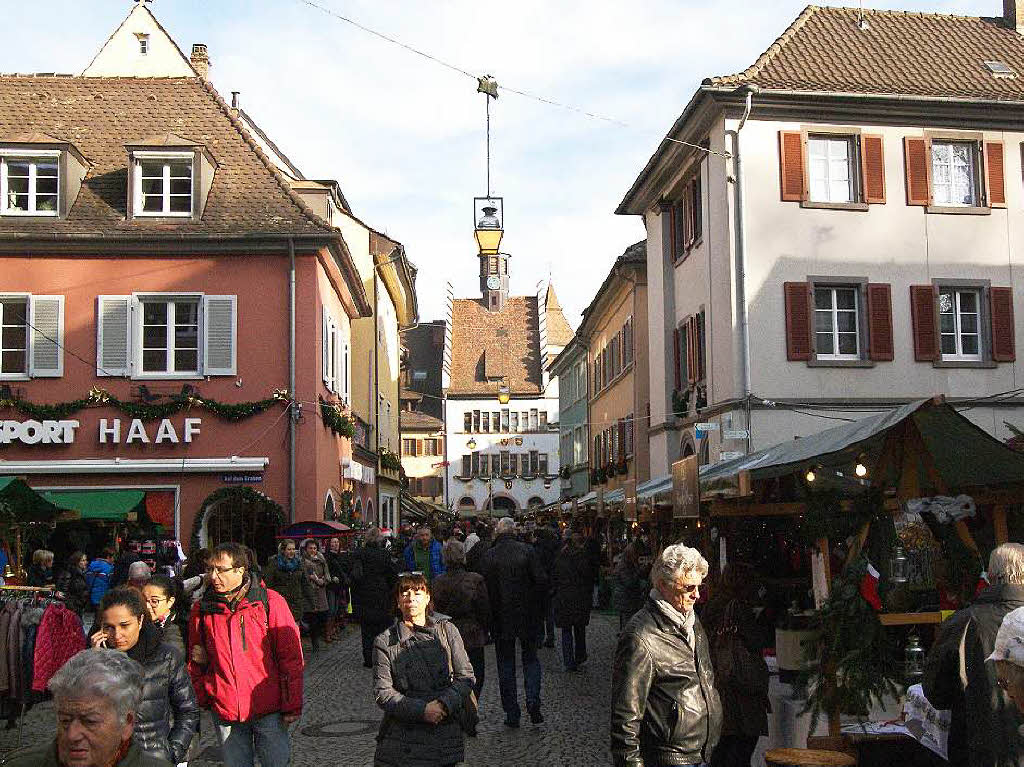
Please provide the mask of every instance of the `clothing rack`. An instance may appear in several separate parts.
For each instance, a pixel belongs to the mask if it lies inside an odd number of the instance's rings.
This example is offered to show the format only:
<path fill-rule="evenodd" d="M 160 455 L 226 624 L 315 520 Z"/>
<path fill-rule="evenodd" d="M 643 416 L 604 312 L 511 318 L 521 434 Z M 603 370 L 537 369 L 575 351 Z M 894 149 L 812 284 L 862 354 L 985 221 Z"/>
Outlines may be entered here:
<path fill-rule="evenodd" d="M 28 592 L 40 592 L 45 591 L 50 592 L 54 592 L 56 589 L 54 584 L 37 587 L 9 585 L 0 586 L 0 590 Z"/>

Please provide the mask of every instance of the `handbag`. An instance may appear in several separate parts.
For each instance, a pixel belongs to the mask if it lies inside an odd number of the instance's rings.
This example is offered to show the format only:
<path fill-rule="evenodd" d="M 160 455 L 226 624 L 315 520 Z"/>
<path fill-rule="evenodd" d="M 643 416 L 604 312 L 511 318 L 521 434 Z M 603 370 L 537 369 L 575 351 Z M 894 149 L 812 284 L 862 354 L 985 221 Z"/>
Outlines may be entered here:
<path fill-rule="evenodd" d="M 477 697 L 471 686 L 467 692 L 463 693 L 459 710 L 452 715 L 466 734 L 476 737 L 476 729 L 479 722 L 479 709 Z M 451 649 L 447 636 L 446 621 L 437 626 L 437 635 L 444 649 L 447 658 L 450 682 L 454 683 L 454 673 Z"/>

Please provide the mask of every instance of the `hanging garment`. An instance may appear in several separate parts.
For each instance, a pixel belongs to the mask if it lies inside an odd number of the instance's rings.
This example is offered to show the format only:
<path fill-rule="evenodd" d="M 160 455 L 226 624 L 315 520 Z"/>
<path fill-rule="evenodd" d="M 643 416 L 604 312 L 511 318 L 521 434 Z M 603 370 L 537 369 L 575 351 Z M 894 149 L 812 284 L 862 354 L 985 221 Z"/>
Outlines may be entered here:
<path fill-rule="evenodd" d="M 21 634 L 22 606 L 18 603 L 9 623 L 7 638 L 6 654 L 9 672 L 9 697 L 14 700 L 21 701 L 23 692 L 23 679 L 19 671 L 21 663 L 20 655 L 21 651 Z"/>
<path fill-rule="evenodd" d="M 53 604 L 47 608 L 42 618 L 35 641 L 33 671 L 31 689 L 36 692 L 44 692 L 52 676 L 73 656 L 87 647 L 80 617 L 62 604 Z"/>
<path fill-rule="evenodd" d="M 21 700 L 33 703 L 32 688 L 34 659 L 36 636 L 38 629 L 46 608 L 38 607 L 27 607 L 22 610 L 20 648 L 20 665 L 18 671 L 20 678 Z"/>
<path fill-rule="evenodd" d="M 12 602 L 5 604 L 0 612 L 0 696 L 6 696 L 10 690 L 10 667 L 7 654 L 7 646 L 8 632 L 11 619 L 16 609 L 16 604 Z"/>

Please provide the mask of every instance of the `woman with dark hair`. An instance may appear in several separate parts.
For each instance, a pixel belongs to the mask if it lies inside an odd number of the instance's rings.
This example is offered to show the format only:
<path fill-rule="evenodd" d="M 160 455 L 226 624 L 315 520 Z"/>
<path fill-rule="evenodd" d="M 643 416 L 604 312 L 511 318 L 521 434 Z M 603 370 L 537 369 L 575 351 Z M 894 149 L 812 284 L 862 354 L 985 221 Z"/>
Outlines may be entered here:
<path fill-rule="evenodd" d="M 142 702 L 137 709 L 133 740 L 143 752 L 175 764 L 183 763 L 199 723 L 200 711 L 191 681 L 185 667 L 185 657 L 179 649 L 160 641 L 161 632 L 147 617 L 146 606 L 140 593 L 131 586 L 111 589 L 104 595 L 96 615 L 101 629 L 91 636 L 92 646 L 113 649 L 124 652 L 143 667 L 144 675 Z"/>
<path fill-rule="evenodd" d="M 279 543 L 278 554 L 269 559 L 263 571 L 263 581 L 266 587 L 278 592 L 288 604 L 297 625 L 301 622 L 304 614 L 310 610 L 311 600 L 311 584 L 304 570 L 295 541 L 286 538 Z"/>
<path fill-rule="evenodd" d="M 395 592 L 395 600 L 401 615 L 392 626 L 377 637 L 373 645 L 375 699 L 385 713 L 378 736 L 374 767 L 444 767 L 461 763 L 464 758 L 464 735 L 458 716 L 468 703 L 475 679 L 459 631 L 452 622 L 439 616 L 435 619 L 430 610 L 430 587 L 423 573 L 400 573 Z"/>
<path fill-rule="evenodd" d="M 555 558 L 552 567 L 552 605 L 555 626 L 561 629 L 564 669 L 572 673 L 587 661 L 586 629 L 589 622 L 592 599 L 592 585 L 591 564 L 582 534 L 574 532 Z"/>
<path fill-rule="evenodd" d="M 56 587 L 64 596 L 64 604 L 81 618 L 84 613 L 90 606 L 90 588 L 85 576 L 88 565 L 88 558 L 82 551 L 75 551 L 68 559 L 65 568 L 59 572 L 56 578 Z"/>
<path fill-rule="evenodd" d="M 768 690 L 769 672 L 764 660 L 751 601 L 756 585 L 755 571 L 748 563 L 732 562 L 725 568 L 712 597 L 701 612 L 700 619 L 707 635 L 715 671 L 715 685 L 720 695 L 723 711 L 721 737 L 711 760 L 712 767 L 748 767 L 760 736 L 768 734 L 767 712 L 769 707 Z"/>
<path fill-rule="evenodd" d="M 161 631 L 161 642 L 177 647 L 184 655 L 185 649 L 182 628 L 178 622 L 176 607 L 179 597 L 177 584 L 171 578 L 161 575 L 153 575 L 142 588 L 142 592 L 150 621 Z"/>

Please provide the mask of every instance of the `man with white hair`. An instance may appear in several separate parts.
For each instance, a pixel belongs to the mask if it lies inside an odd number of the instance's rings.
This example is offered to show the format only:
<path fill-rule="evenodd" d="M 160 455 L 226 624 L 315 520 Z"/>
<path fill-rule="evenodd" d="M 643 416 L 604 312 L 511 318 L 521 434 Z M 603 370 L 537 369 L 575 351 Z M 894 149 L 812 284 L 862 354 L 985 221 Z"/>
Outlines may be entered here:
<path fill-rule="evenodd" d="M 653 587 L 645 604 L 629 621 L 620 634 L 613 667 L 611 713 L 611 749 L 616 767 L 670 767 L 708 763 L 720 734 L 722 718 L 721 702 L 715 689 L 708 639 L 694 611 L 701 585 L 708 572 L 708 564 L 699 551 L 681 544 L 670 545 L 661 553 L 651 572 Z"/>
<path fill-rule="evenodd" d="M 994 651 L 988 660 L 996 663 L 997 682 L 1015 704 L 1020 714 L 1024 715 L 1024 608 L 1018 608 L 1005 616 L 997 634 Z"/>
<path fill-rule="evenodd" d="M 1017 730 L 1023 721 L 1010 699 L 999 687 L 995 662 L 987 660 L 995 650 L 997 634 L 1005 616 L 1013 610 L 1024 607 L 1024 545 L 1009 542 L 994 549 L 989 559 L 988 576 L 991 585 L 978 595 L 973 604 L 957 612 L 942 624 L 937 638 L 925 661 L 924 695 L 935 708 L 952 710 L 948 749 L 949 763 L 971 767 L 1024 767 L 1024 754 Z"/>
<path fill-rule="evenodd" d="M 142 667 L 125 653 L 111 649 L 87 649 L 76 654 L 51 678 L 48 687 L 53 695 L 57 723 L 55 740 L 10 754 L 2 762 L 7 767 L 171 767 L 168 762 L 143 752 L 131 741 L 142 697 L 144 672 Z"/>

